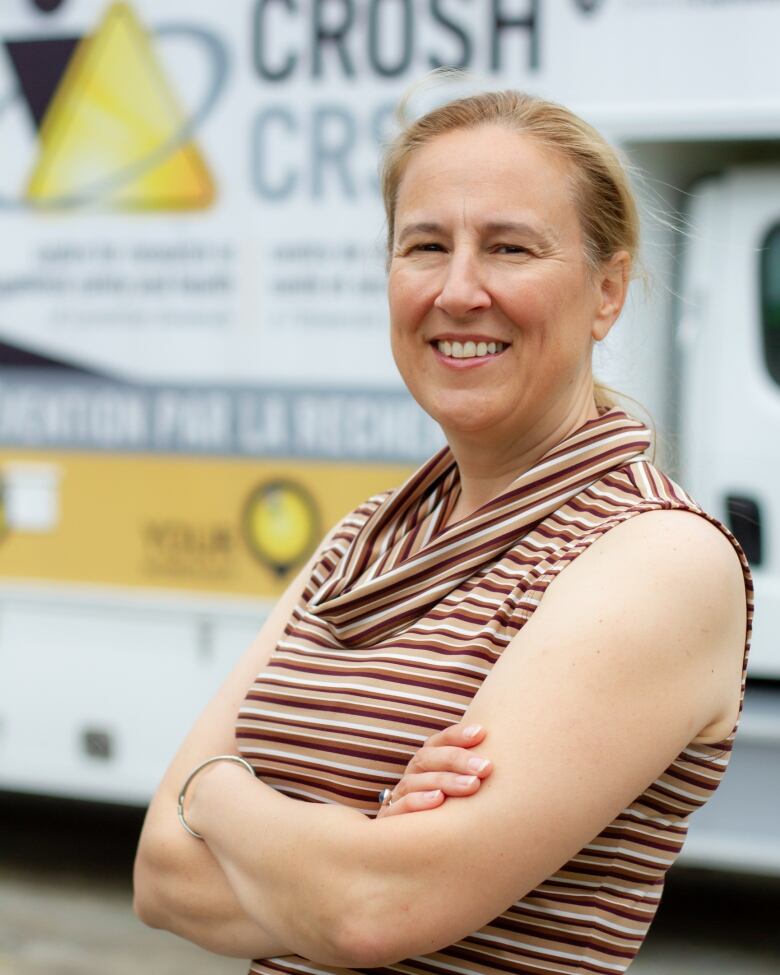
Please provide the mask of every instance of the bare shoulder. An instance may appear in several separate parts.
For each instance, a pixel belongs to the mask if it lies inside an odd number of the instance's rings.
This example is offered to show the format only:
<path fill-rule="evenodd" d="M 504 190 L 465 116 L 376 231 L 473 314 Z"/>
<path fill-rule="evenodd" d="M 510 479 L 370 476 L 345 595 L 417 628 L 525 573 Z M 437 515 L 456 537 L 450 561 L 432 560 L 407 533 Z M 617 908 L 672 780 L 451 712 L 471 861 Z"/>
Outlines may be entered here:
<path fill-rule="evenodd" d="M 642 512 L 612 529 L 604 536 L 603 541 L 610 540 L 619 545 L 629 545 L 638 539 L 650 546 L 655 542 L 660 544 L 665 554 L 675 561 L 682 557 L 707 561 L 715 557 L 721 565 L 734 563 L 739 568 L 739 560 L 732 544 L 723 532 L 706 517 L 689 510 L 675 509 L 660 509 Z"/>
<path fill-rule="evenodd" d="M 582 618 L 591 606 L 610 627 L 627 635 L 640 631 L 656 636 L 643 650 L 643 655 L 652 654 L 658 667 L 669 668 L 681 654 L 695 665 L 691 677 L 707 695 L 706 717 L 699 728 L 696 741 L 717 741 L 729 735 L 738 714 L 747 615 L 744 574 L 736 550 L 726 535 L 704 516 L 686 510 L 652 510 L 626 520 L 596 541 L 551 583 L 538 611 L 539 623 L 559 617 Z"/>
<path fill-rule="evenodd" d="M 724 533 L 705 517 L 687 510 L 651 510 L 631 518 L 609 530 L 576 559 L 550 586 L 550 595 L 587 582 L 589 586 L 602 587 L 608 583 L 615 584 L 617 578 L 624 580 L 620 588 L 633 584 L 638 598 L 652 601 L 660 598 L 671 589 L 682 586 L 688 606 L 687 619 L 697 604 L 710 614 L 745 610 L 744 574 L 736 550 Z M 679 606 L 676 599 L 665 607 L 672 612 Z"/>

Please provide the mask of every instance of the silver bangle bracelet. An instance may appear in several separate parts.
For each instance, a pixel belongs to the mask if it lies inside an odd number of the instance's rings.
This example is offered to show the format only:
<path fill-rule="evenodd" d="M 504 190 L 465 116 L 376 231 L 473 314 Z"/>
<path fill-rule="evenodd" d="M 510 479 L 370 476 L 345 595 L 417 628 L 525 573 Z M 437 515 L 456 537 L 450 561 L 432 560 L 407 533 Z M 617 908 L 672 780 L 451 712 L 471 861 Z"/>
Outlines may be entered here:
<path fill-rule="evenodd" d="M 248 761 L 237 755 L 217 755 L 206 760 L 195 767 L 188 775 L 179 793 L 177 809 L 178 819 L 185 830 L 192 836 L 197 839 L 203 840 L 203 836 L 191 828 L 184 817 L 184 803 L 187 790 L 189 786 L 198 773 L 206 767 L 216 762 L 225 761 L 233 762 L 242 766 L 254 777 L 254 770 Z"/>

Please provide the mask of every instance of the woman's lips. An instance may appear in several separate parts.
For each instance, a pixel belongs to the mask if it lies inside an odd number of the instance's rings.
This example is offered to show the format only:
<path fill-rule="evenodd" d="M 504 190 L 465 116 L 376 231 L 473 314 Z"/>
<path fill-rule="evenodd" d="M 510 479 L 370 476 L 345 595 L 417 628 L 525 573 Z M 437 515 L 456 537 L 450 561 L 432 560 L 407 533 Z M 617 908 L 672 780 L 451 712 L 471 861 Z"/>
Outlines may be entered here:
<path fill-rule="evenodd" d="M 451 341 L 444 339 L 438 339 L 430 343 L 437 360 L 452 368 L 459 369 L 469 368 L 486 364 L 501 357 L 508 347 L 508 343 L 482 340 Z"/>

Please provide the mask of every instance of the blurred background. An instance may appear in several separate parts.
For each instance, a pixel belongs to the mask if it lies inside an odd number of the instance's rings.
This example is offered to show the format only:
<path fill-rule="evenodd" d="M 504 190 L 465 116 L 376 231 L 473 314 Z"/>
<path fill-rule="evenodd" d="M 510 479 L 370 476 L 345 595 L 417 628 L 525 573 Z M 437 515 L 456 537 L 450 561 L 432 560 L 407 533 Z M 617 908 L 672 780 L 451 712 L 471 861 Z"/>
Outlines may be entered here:
<path fill-rule="evenodd" d="M 757 609 L 742 730 L 726 780 L 695 821 L 649 940 L 632 973 L 780 972 L 780 488 L 780 4 L 773 0 L 378 0 L 0 0 L 0 972 L 28 975 L 111 972 L 239 972 L 247 966 L 214 958 L 136 922 L 130 911 L 130 865 L 144 807 L 184 732 L 256 631 L 279 593 L 328 527 L 365 497 L 398 482 L 441 443 L 438 431 L 409 398 L 395 373 L 386 337 L 383 220 L 376 175 L 379 146 L 394 130 L 394 108 L 403 92 L 433 67 L 461 67 L 470 79 L 413 94 L 412 111 L 481 87 L 520 87 L 568 104 L 607 134 L 633 165 L 644 222 L 643 267 L 620 325 L 598 349 L 597 376 L 639 402 L 657 429 L 659 464 L 738 536 L 754 568 Z"/>

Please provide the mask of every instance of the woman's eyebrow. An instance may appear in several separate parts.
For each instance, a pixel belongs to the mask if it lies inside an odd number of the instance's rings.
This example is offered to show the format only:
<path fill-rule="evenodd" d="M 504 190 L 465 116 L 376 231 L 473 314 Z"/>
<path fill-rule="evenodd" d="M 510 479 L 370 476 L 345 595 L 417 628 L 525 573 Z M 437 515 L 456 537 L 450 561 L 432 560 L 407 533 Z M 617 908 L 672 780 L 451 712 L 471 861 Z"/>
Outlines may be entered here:
<path fill-rule="evenodd" d="M 552 228 L 535 226 L 521 221 L 490 221 L 482 226 L 488 234 L 517 233 L 535 238 L 543 244 L 548 245 L 559 240 Z"/>
<path fill-rule="evenodd" d="M 397 241 L 399 245 L 408 237 L 416 233 L 441 233 L 443 228 L 440 224 L 433 222 L 418 222 L 404 226 L 400 233 Z"/>
<path fill-rule="evenodd" d="M 559 239 L 551 228 L 542 228 L 520 221 L 501 221 L 489 221 L 482 226 L 483 231 L 489 234 L 516 233 L 535 238 L 544 245 L 550 245 Z M 443 232 L 443 226 L 435 222 L 423 221 L 406 225 L 400 232 L 397 242 L 400 246 L 407 237 L 417 233 L 424 233 L 435 234 Z"/>

